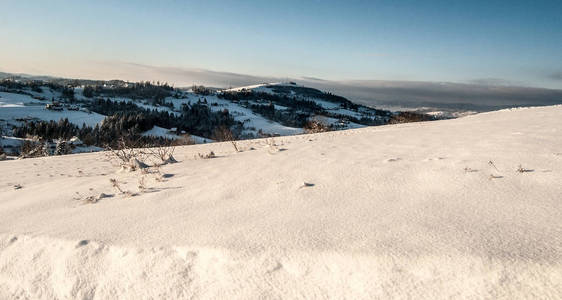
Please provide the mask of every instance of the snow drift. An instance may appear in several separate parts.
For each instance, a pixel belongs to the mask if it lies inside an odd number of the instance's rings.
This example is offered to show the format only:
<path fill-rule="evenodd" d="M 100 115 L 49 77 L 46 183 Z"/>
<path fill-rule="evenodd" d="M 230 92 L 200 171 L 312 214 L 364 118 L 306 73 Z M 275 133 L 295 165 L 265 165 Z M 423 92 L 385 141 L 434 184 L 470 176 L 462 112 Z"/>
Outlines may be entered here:
<path fill-rule="evenodd" d="M 373 127 L 344 131 L 239 142 L 237 153 L 229 142 L 181 147 L 173 153 L 178 162 L 160 167 L 160 177 L 150 173 L 123 172 L 99 153 L 0 162 L 0 299 L 53 299 L 252 298 L 446 299 L 450 298 L 551 299 L 562 298 L 562 152 L 562 105 L 485 113 L 452 120 Z M 137 194 L 126 196 L 113 189 L 110 179 Z M 108 194 L 95 204 L 83 202 L 86 196 Z M 139 177 L 146 176 L 145 189 L 136 193 Z M 200 159 L 198 153 L 215 152 L 216 158 Z"/>

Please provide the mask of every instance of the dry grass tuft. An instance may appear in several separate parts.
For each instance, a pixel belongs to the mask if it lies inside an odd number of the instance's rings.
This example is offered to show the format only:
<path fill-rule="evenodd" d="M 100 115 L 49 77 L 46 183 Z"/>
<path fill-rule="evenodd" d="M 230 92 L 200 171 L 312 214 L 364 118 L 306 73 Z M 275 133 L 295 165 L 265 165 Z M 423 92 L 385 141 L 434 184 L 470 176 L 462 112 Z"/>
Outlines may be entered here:
<path fill-rule="evenodd" d="M 496 166 L 493 161 L 491 161 L 491 160 L 487 163 L 499 172 L 499 170 Z"/>
<path fill-rule="evenodd" d="M 123 194 L 124 192 L 124 191 L 121 187 L 119 182 L 114 178 L 110 178 L 109 180 L 112 185 L 113 188 L 116 189 L 119 193 Z"/>
<path fill-rule="evenodd" d="M 524 168 L 524 166 L 523 168 L 521 164 L 520 164 L 517 169 L 517 172 L 522 173 L 534 172 L 532 171 L 534 170 Z"/>
<path fill-rule="evenodd" d="M 214 152 L 212 151 L 208 152 L 210 153 L 204 154 L 198 153 L 198 157 L 202 159 L 207 159 L 216 158 L 216 156 Z"/>

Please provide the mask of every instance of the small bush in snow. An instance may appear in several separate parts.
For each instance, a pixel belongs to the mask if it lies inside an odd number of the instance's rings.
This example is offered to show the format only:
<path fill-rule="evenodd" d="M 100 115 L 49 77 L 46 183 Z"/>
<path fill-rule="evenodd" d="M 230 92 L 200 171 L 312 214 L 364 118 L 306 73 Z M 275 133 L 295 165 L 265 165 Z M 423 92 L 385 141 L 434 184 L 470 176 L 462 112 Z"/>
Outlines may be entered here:
<path fill-rule="evenodd" d="M 48 146 L 45 142 L 40 141 L 36 139 L 28 139 L 23 142 L 21 146 L 20 153 L 20 158 L 31 158 L 36 157 L 47 156 L 49 155 L 49 151 Z"/>
<path fill-rule="evenodd" d="M 212 90 L 202 85 L 193 85 L 192 88 L 192 92 L 196 94 L 206 96 L 206 95 L 210 95 L 212 92 Z"/>
<path fill-rule="evenodd" d="M 86 196 L 82 196 L 80 193 L 76 192 L 76 194 L 77 196 L 73 199 L 82 201 L 90 204 L 94 204 L 105 198 L 112 197 L 112 195 L 109 195 L 104 193 L 100 193 L 100 194 L 96 196 L 94 195 Z"/>
<path fill-rule="evenodd" d="M 175 147 L 170 145 L 168 146 L 161 146 L 149 149 L 149 151 L 156 159 L 160 160 L 162 164 L 175 163 L 177 162 L 173 155 L 175 148 Z"/>
<path fill-rule="evenodd" d="M 61 139 L 57 142 L 54 154 L 57 155 L 63 155 L 70 154 L 72 151 L 71 147 L 68 142 Z"/>
<path fill-rule="evenodd" d="M 120 183 L 114 178 L 110 178 L 110 183 L 111 183 L 113 188 L 114 188 L 120 193 L 124 193 L 124 190 L 120 187 Z"/>
<path fill-rule="evenodd" d="M 141 193 L 145 192 L 147 189 L 144 178 L 145 177 L 141 176 L 138 181 L 138 188 Z"/>
<path fill-rule="evenodd" d="M 113 148 L 109 146 L 107 147 L 109 150 L 111 155 L 110 159 L 114 158 L 118 160 L 122 168 L 132 171 L 148 167 L 143 161 L 147 155 L 146 151 L 140 147 L 144 146 L 137 141 L 128 140 L 122 137 L 117 143 L 117 147 Z"/>
<path fill-rule="evenodd" d="M 231 142 L 236 152 L 241 152 L 236 141 L 236 139 L 231 129 L 225 126 L 219 126 L 215 131 L 213 135 L 213 139 L 220 142 L 225 141 Z"/>
<path fill-rule="evenodd" d="M 199 158 L 203 159 L 207 159 L 214 158 L 216 157 L 215 153 L 212 151 L 208 152 L 210 153 L 204 154 L 198 153 Z"/>
<path fill-rule="evenodd" d="M 527 169 L 522 167 L 522 165 L 519 165 L 517 169 L 517 172 L 522 173 L 532 172 L 534 170 Z"/>
<path fill-rule="evenodd" d="M 330 127 L 319 121 L 315 119 L 312 119 L 307 122 L 304 127 L 305 132 L 310 134 L 311 133 L 317 133 L 330 131 Z"/>
<path fill-rule="evenodd" d="M 487 163 L 499 172 L 499 170 L 496 166 L 493 161 L 491 161 L 491 160 Z"/>

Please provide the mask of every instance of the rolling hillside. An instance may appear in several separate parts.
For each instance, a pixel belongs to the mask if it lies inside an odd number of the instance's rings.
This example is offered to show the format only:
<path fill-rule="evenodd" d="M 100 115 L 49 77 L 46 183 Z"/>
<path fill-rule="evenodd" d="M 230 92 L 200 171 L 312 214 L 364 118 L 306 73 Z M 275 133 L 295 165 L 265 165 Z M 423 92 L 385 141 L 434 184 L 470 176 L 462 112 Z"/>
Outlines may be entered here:
<path fill-rule="evenodd" d="M 0 299 L 72 299 L 229 298 L 241 299 L 258 298 L 446 299 L 455 298 L 486 299 L 561 299 L 562 257 L 562 138 L 562 106 L 504 110 L 448 120 L 382 126 L 239 142 L 237 152 L 230 142 L 178 147 L 173 155 L 178 162 L 159 166 L 156 160 L 143 161 L 151 166 L 132 172 L 124 170 L 106 152 L 36 158 L 1 162 L 0 193 Z"/>
<path fill-rule="evenodd" d="M 129 83 L 121 81 L 57 80 L 35 80 L 20 78 L 2 80 L 0 86 L 0 127 L 3 138 L 2 146 L 5 152 L 17 155 L 20 144 L 31 136 L 40 142 L 67 140 L 74 135 L 84 142 L 83 149 L 99 149 L 122 135 L 142 137 L 149 142 L 156 138 L 157 143 L 167 140 L 182 140 L 186 135 L 195 143 L 225 140 L 216 131 L 226 127 L 232 140 L 301 134 L 307 132 L 314 132 L 351 129 L 391 123 L 433 119 L 429 116 L 419 115 L 405 117 L 400 114 L 359 105 L 345 98 L 293 83 L 273 83 L 221 90 L 197 86 L 187 89 L 179 89 L 160 83 Z"/>

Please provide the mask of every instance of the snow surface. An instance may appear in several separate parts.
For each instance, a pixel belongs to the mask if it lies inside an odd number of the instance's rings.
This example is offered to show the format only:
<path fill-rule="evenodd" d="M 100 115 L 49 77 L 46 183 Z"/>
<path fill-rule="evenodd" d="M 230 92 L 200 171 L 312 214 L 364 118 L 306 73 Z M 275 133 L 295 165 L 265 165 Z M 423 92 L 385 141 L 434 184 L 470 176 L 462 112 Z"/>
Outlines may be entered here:
<path fill-rule="evenodd" d="M 344 124 L 342 124 L 341 120 L 334 118 L 318 115 L 319 116 L 314 116 L 314 120 L 315 119 L 326 125 L 343 126 L 347 129 L 354 129 L 367 127 L 367 126 L 359 124 L 352 122 L 348 122 Z"/>
<path fill-rule="evenodd" d="M 280 86 L 287 85 L 279 82 L 275 83 L 265 83 L 253 85 L 239 87 L 227 89 L 223 91 L 230 92 L 234 91 L 235 92 L 245 90 L 252 90 L 260 92 L 272 93 L 271 89 L 266 87 L 276 85 Z"/>
<path fill-rule="evenodd" d="M 129 198 L 114 191 L 109 179 L 116 178 L 122 188 L 136 192 L 141 172 L 124 173 L 99 153 L 0 162 L 0 292 L 0 299 L 150 299 L 225 298 L 248 299 L 264 298 L 431 299 L 562 299 L 562 106 L 547 107 L 505 110 L 450 120 L 371 127 L 352 130 L 239 142 L 242 152 L 235 152 L 230 142 L 180 147 L 173 153 L 179 163 L 162 166 L 164 180 L 158 181 L 145 174 L 148 191 Z M 113 196 L 88 205 L 78 198 L 104 193 Z M 199 159 L 197 153 L 215 152 L 217 159 Z"/>
<path fill-rule="evenodd" d="M 204 97 L 210 103 L 217 103 L 219 106 L 209 106 L 213 111 L 217 111 L 225 109 L 228 109 L 233 116 L 235 120 L 243 122 L 245 127 L 254 128 L 256 130 L 246 130 L 255 133 L 260 129 L 265 133 L 280 135 L 284 136 L 287 135 L 296 135 L 304 132 L 304 128 L 289 127 L 268 119 L 254 112 L 250 109 L 241 106 L 227 100 L 221 99 L 212 95 Z"/>
<path fill-rule="evenodd" d="M 52 120 L 57 122 L 61 119 L 68 118 L 69 122 L 73 123 L 81 127 L 84 123 L 88 126 L 94 126 L 102 121 L 106 117 L 96 113 L 88 113 L 80 111 L 70 111 L 65 109 L 64 111 L 54 111 L 45 109 L 45 105 L 51 101 L 42 101 L 32 98 L 31 96 L 20 94 L 0 92 L 0 120 L 5 120 L 12 123 L 19 119 L 36 119 L 48 121 Z"/>
<path fill-rule="evenodd" d="M 165 101 L 173 104 L 173 109 L 166 106 L 156 106 L 149 104 L 149 100 L 135 100 L 125 97 L 104 97 L 113 101 L 133 103 L 139 107 L 151 110 L 166 111 L 171 114 L 180 115 L 181 104 L 195 103 L 199 100 L 206 100 L 211 110 L 216 111 L 228 109 L 235 120 L 243 122 L 245 129 L 242 131 L 244 138 L 259 136 L 259 132 L 275 136 L 295 135 L 304 133 L 304 129 L 287 126 L 275 121 L 270 120 L 257 113 L 236 103 L 219 98 L 215 95 L 204 96 L 191 93 L 182 93 L 183 98 L 179 99 L 172 97 L 167 97 Z M 20 125 L 19 120 L 52 120 L 57 121 L 63 118 L 68 118 L 70 122 L 80 126 L 84 123 L 92 127 L 101 122 L 105 116 L 95 113 L 89 113 L 81 111 L 53 111 L 45 109 L 45 105 L 50 102 L 50 98 L 59 98 L 60 94 L 58 95 L 46 87 L 42 87 L 43 93 L 39 93 L 28 90 L 24 92 L 48 99 L 43 101 L 28 95 L 4 92 L 0 92 L 0 121 L 5 120 L 11 125 Z M 339 104 L 312 98 L 299 98 L 315 101 L 332 113 L 359 118 L 363 117 L 361 113 L 340 108 Z M 266 83 L 231 89 L 226 91 L 239 91 L 243 89 L 275 94 L 271 87 L 280 86 L 288 86 L 293 87 L 298 86 L 287 83 Z M 177 138 L 164 133 L 165 129 L 156 128 L 143 134 L 150 136 L 166 136 L 170 138 Z M 79 87 L 75 89 L 75 98 L 87 102 L 93 99 L 83 97 L 83 88 Z M 196 143 L 204 143 L 213 141 L 202 137 L 192 136 Z M 344 126 L 340 129 L 362 128 L 360 124 L 350 123 L 349 126 Z M 275 104 L 275 109 L 284 110 L 289 108 Z M 334 118 L 327 118 L 332 123 L 340 123 Z M 259 102 L 249 101 L 255 104 Z"/>
<path fill-rule="evenodd" d="M 179 113 L 175 112 L 168 107 L 164 106 L 157 106 L 149 104 L 145 104 L 146 100 L 135 100 L 130 98 L 122 97 L 103 97 L 112 101 L 119 102 L 132 103 L 136 105 L 138 107 L 150 110 L 155 110 L 160 112 L 165 111 L 166 111 L 172 114 L 179 115 Z M 166 100 L 170 99 L 174 99 L 171 97 L 167 97 Z"/>
<path fill-rule="evenodd" d="M 152 129 L 147 131 L 142 134 L 143 136 L 147 136 L 162 137 L 173 140 L 183 138 L 180 136 L 172 133 L 171 134 L 169 129 L 164 128 L 157 126 L 153 126 L 153 128 Z M 194 135 L 189 135 L 189 137 L 193 142 L 197 144 L 208 143 L 214 142 L 214 140 Z"/>
<path fill-rule="evenodd" d="M 320 106 L 330 113 L 340 115 L 361 119 L 364 115 L 364 114 L 351 110 L 341 108 L 341 104 L 339 103 L 332 102 L 313 97 L 306 97 L 295 95 L 298 99 L 310 101 L 313 101 Z M 224 91 L 231 91 L 252 90 L 256 92 L 263 92 L 273 94 L 277 94 L 272 90 L 276 86 L 303 87 L 302 86 L 285 83 L 271 83 L 267 84 L 261 84 L 242 87 L 229 89 Z M 287 109 L 287 107 L 276 105 L 276 109 Z M 279 135 L 290 135 L 296 133 L 291 133 L 284 131 L 285 132 Z M 352 129 L 357 128 L 360 126 L 348 126 L 347 129 Z"/>
<path fill-rule="evenodd" d="M 169 139 L 178 139 L 181 137 L 175 134 L 169 132 L 171 131 L 168 129 L 157 126 L 153 126 L 153 128 L 145 132 L 141 135 L 145 136 L 162 137 Z"/>
<path fill-rule="evenodd" d="M 199 136 L 195 135 L 189 135 L 189 138 L 195 142 L 197 144 L 211 143 L 215 142 L 214 140 Z"/>

